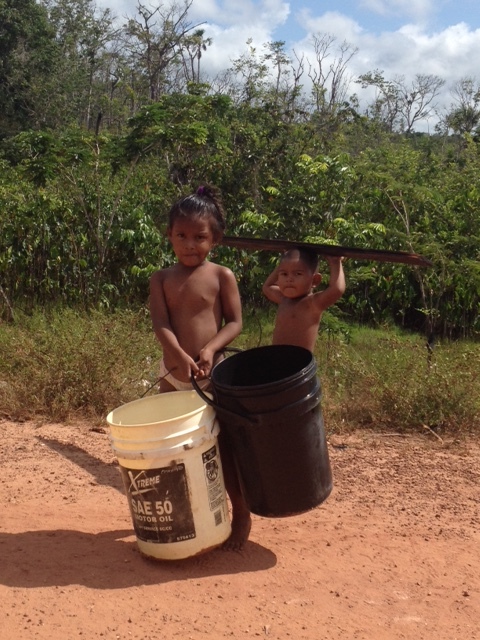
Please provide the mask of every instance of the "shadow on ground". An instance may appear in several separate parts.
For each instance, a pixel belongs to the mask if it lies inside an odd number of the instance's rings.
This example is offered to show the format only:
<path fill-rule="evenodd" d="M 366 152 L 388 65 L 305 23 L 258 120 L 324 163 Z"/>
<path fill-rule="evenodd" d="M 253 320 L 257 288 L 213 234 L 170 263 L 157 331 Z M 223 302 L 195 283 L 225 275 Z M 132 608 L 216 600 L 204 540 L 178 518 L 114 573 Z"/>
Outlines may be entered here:
<path fill-rule="evenodd" d="M 72 530 L 41 530 L 16 533 L 0 533 L 0 549 L 3 560 L 0 583 L 8 587 L 31 588 L 80 584 L 93 589 L 120 589 L 136 586 L 165 583 L 209 576 L 223 575 L 266 570 L 276 565 L 276 556 L 269 550 L 254 542 L 248 542 L 242 552 L 234 552 L 217 549 L 204 554 L 182 560 L 170 561 L 161 561 L 147 558 L 141 555 L 131 530 L 108 531 L 95 534 Z"/>

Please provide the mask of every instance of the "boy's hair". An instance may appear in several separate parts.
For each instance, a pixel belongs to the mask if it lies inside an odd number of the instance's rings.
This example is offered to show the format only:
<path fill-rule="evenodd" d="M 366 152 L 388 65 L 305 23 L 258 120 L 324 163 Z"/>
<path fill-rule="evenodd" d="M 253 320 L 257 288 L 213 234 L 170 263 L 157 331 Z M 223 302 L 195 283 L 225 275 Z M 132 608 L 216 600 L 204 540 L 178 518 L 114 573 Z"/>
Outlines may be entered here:
<path fill-rule="evenodd" d="M 318 255 L 315 251 L 305 248 L 298 247 L 287 251 L 282 255 L 280 259 L 280 264 L 283 260 L 295 258 L 295 253 L 298 253 L 298 257 L 309 269 L 313 273 L 317 273 L 319 259 Z"/>
<path fill-rule="evenodd" d="M 168 229 L 171 230 L 175 221 L 180 219 L 195 218 L 199 218 L 210 219 L 212 226 L 212 230 L 216 240 L 220 239 L 223 235 L 226 225 L 223 205 L 219 191 L 211 185 L 200 185 L 194 193 L 183 197 L 173 204 L 168 214 Z"/>

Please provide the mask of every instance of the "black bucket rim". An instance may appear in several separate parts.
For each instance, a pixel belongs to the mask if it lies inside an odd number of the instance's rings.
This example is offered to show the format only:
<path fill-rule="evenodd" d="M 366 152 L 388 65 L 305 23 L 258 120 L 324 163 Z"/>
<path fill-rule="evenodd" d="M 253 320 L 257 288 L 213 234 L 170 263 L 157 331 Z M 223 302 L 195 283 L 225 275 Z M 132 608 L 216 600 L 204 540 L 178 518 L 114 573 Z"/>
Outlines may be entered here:
<path fill-rule="evenodd" d="M 306 348 L 294 345 L 262 345 L 264 346 L 255 347 L 244 350 L 234 354 L 216 364 L 212 370 L 210 377 L 214 388 L 234 390 L 246 393 L 256 390 L 258 392 L 276 387 L 280 384 L 286 386 L 294 380 L 305 376 L 307 371 L 313 368 L 316 372 L 317 366 L 313 353 Z M 292 351 L 292 349 L 303 352 L 309 357 L 309 363 L 289 376 L 266 383 L 247 385 L 237 385 L 227 384 L 215 379 L 215 373 L 217 369 L 220 370 L 222 366 L 229 366 L 229 361 L 233 359 L 237 359 L 249 357 L 252 352 L 271 351 L 274 349 L 280 351 Z"/>

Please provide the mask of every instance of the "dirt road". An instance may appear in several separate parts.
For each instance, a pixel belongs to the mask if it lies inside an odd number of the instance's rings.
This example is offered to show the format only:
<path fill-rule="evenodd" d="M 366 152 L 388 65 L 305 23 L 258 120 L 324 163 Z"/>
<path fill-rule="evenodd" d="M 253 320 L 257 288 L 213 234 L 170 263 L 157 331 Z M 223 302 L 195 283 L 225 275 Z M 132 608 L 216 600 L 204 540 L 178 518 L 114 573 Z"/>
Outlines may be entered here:
<path fill-rule="evenodd" d="M 364 433 L 328 439 L 335 487 L 327 501 L 309 513 L 279 520 L 255 517 L 250 541 L 242 553 L 217 550 L 188 560 L 155 562 L 139 555 L 118 468 L 106 432 L 91 430 L 89 425 L 16 424 L 1 422 L 1 446 L 0 595 L 2 606 L 2 637 L 7 640 L 66 639 L 207 640 L 257 638 L 272 640 L 387 640 L 391 639 L 480 640 L 480 446 L 474 441 L 440 441 L 431 434 L 405 437 Z"/>

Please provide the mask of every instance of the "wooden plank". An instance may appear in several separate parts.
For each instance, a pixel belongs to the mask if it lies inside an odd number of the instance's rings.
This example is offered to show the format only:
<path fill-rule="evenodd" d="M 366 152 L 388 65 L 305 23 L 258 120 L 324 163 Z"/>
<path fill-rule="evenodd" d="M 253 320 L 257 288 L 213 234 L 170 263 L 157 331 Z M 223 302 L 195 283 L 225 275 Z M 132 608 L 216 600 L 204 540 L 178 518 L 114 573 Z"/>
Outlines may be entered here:
<path fill-rule="evenodd" d="M 281 252 L 295 248 L 305 248 L 314 251 L 323 256 L 341 256 L 352 259 L 400 263 L 425 267 L 432 266 L 432 262 L 426 258 L 418 254 L 400 251 L 381 250 L 346 247 L 335 245 L 319 244 L 300 242 L 278 239 L 274 239 L 270 240 L 266 239 L 224 236 L 221 242 L 222 245 L 240 249 L 257 250 L 263 250 Z"/>

